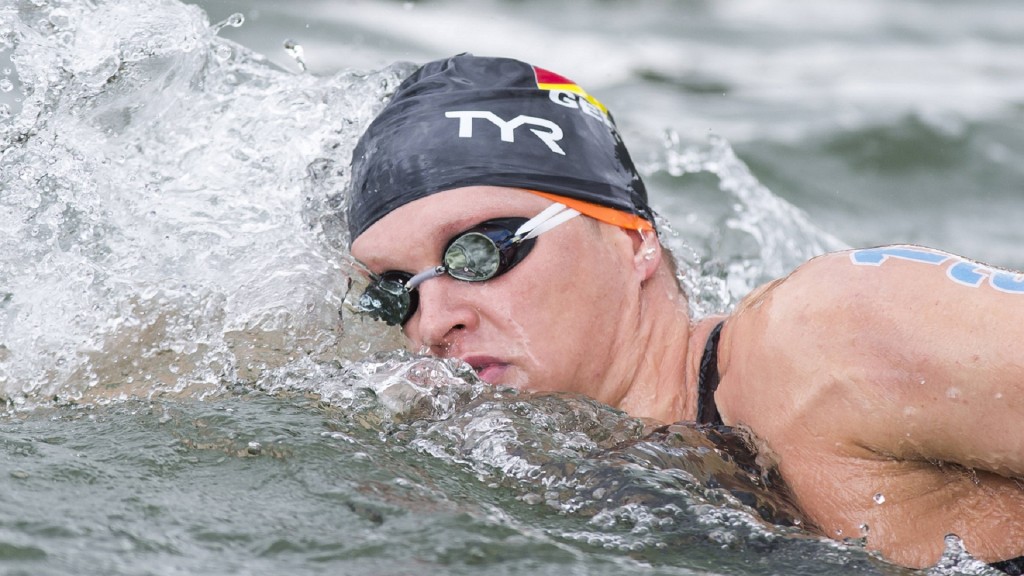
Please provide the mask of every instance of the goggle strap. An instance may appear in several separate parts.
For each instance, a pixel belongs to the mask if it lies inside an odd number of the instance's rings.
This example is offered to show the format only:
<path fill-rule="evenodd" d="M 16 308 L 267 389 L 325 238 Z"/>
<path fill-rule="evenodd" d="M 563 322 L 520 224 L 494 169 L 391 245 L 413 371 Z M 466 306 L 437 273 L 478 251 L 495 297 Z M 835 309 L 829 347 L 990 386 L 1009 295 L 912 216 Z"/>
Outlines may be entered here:
<path fill-rule="evenodd" d="M 529 232 L 539 225 L 557 214 L 567 207 L 563 204 L 557 202 L 550 205 L 541 212 L 524 223 L 515 231 L 515 236 L 520 236 Z"/>
<path fill-rule="evenodd" d="M 576 209 L 567 208 L 564 204 L 556 203 L 550 206 L 536 216 L 532 218 L 522 225 L 516 232 L 515 236 L 523 240 L 534 238 L 545 232 L 550 230 L 559 225 L 580 214 Z"/>
<path fill-rule="evenodd" d="M 573 209 L 568 209 L 565 211 L 560 213 L 556 216 L 542 223 L 532 230 L 523 238 L 524 240 L 534 238 L 545 232 L 581 214 L 579 212 Z"/>
<path fill-rule="evenodd" d="M 410 292 L 415 289 L 418 285 L 429 279 L 444 275 L 447 269 L 443 266 L 435 266 L 415 275 L 406 282 L 405 289 Z"/>

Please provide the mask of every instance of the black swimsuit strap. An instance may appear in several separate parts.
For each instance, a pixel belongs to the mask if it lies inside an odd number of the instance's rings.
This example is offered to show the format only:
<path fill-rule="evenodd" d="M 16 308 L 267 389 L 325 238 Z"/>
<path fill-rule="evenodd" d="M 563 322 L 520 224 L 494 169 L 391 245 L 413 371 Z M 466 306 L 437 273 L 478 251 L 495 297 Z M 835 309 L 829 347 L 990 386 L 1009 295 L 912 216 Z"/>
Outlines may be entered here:
<path fill-rule="evenodd" d="M 724 322 L 720 322 L 710 331 L 701 360 L 698 376 L 698 389 L 697 424 L 724 425 L 718 410 L 714 398 L 714 394 L 719 384 L 720 378 L 718 370 L 718 346 L 720 335 Z"/>
<path fill-rule="evenodd" d="M 1024 556 L 990 564 L 993 567 L 1011 576 L 1019 576 L 1024 575 Z"/>

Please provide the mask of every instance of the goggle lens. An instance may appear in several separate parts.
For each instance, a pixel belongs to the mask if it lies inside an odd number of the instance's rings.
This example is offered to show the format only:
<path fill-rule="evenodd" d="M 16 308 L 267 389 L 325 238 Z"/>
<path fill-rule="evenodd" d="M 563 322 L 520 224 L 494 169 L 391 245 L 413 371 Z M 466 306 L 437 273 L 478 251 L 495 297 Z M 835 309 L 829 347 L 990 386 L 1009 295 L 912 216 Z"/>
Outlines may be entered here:
<path fill-rule="evenodd" d="M 405 322 L 411 311 L 415 309 L 415 303 L 418 297 L 415 291 L 406 290 L 406 284 L 412 276 L 405 273 L 397 272 L 388 272 L 374 279 L 360 297 L 357 304 L 358 309 L 375 319 L 383 321 L 390 325 L 399 325 Z"/>
<path fill-rule="evenodd" d="M 484 281 L 492 278 L 498 274 L 501 266 L 501 252 L 499 248 L 491 238 L 484 234 L 476 232 L 468 232 L 455 238 L 445 251 L 443 262 L 449 274 L 459 280 L 473 282 Z"/>

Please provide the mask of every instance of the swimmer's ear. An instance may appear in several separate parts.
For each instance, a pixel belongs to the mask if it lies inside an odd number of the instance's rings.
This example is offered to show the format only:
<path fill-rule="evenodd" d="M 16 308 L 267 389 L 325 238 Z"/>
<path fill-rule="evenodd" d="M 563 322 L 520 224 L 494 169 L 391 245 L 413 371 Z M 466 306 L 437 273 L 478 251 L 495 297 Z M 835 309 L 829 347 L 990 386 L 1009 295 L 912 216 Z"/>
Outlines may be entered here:
<path fill-rule="evenodd" d="M 640 275 L 641 283 L 653 277 L 661 262 L 662 256 L 662 251 L 658 237 L 656 233 L 652 231 L 643 231 L 637 230 L 628 232 L 633 241 L 634 254 L 633 259 L 634 267 Z"/>

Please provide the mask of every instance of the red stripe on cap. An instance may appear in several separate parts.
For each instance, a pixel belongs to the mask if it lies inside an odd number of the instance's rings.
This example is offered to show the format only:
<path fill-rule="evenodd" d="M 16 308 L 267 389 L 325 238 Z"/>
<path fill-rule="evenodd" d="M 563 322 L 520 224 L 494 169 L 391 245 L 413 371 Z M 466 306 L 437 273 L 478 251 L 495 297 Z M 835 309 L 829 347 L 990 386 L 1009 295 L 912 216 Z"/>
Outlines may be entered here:
<path fill-rule="evenodd" d="M 536 66 L 534 66 L 535 75 L 538 84 L 564 84 L 575 85 L 575 82 L 563 76 Z"/>

